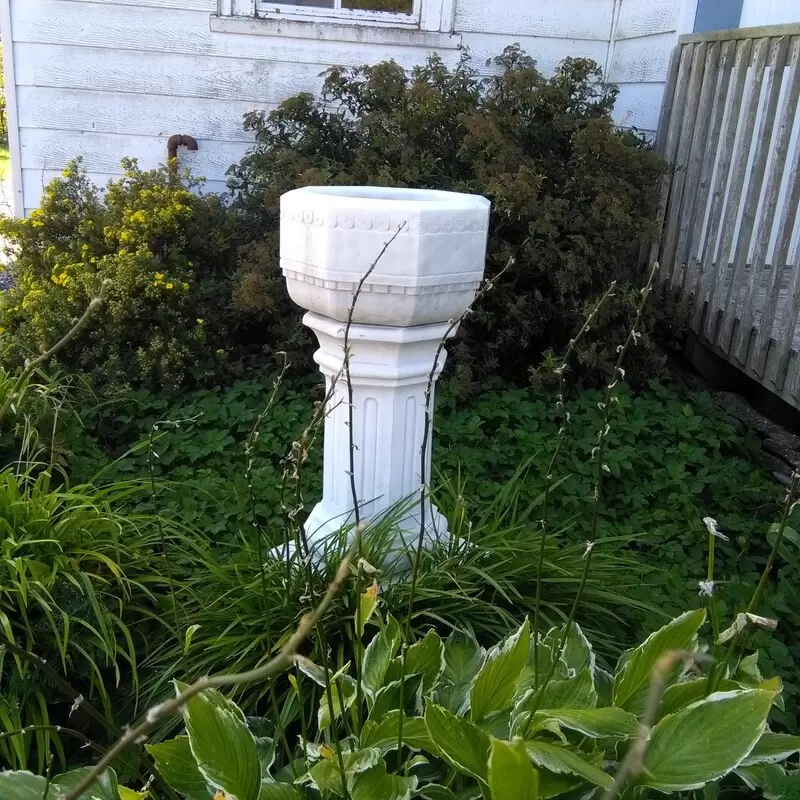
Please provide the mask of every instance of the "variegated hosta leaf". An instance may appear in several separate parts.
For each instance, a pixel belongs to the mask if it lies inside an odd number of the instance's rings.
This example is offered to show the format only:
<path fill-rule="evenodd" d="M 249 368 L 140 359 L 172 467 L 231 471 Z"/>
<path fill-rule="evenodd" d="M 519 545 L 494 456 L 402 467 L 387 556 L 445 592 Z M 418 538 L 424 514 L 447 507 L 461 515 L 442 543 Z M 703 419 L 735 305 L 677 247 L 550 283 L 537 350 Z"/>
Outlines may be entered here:
<path fill-rule="evenodd" d="M 653 728 L 643 759 L 643 769 L 638 780 L 640 784 L 668 793 L 702 788 L 705 784 L 723 777 L 742 763 L 762 736 L 773 698 L 772 693 L 761 690 L 741 690 L 732 692 L 718 692 L 673 714 L 666 716 Z"/>

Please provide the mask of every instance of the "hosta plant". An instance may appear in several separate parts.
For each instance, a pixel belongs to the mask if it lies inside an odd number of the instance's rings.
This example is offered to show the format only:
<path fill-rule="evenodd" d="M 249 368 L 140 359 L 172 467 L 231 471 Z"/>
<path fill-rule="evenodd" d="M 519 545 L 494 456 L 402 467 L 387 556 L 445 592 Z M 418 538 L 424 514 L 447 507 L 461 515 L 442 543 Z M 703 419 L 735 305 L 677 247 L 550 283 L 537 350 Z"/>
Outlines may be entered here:
<path fill-rule="evenodd" d="M 290 681 L 299 698 L 302 680 L 310 679 L 324 687 L 323 698 L 294 748 L 279 723 L 248 719 L 233 702 L 214 690 L 193 696 L 184 707 L 185 735 L 147 747 L 163 778 L 186 800 L 294 800 L 347 797 L 353 800 L 428 800 L 614 797 L 621 789 L 627 798 L 686 792 L 737 782 L 768 789 L 786 777 L 778 764 L 800 751 L 800 738 L 770 731 L 767 723 L 771 707 L 780 702 L 780 680 L 763 680 L 752 655 L 714 686 L 695 667 L 705 660 L 697 637 L 706 615 L 704 609 L 683 614 L 623 655 L 613 674 L 603 669 L 579 626 L 551 630 L 534 640 L 529 622 L 487 651 L 468 634 L 457 632 L 443 640 L 432 630 L 401 654 L 402 633 L 395 619 L 377 614 L 375 589 L 365 594 L 358 615 L 379 625 L 365 650 L 358 679 L 344 666 L 326 680 L 324 669 L 299 657 Z M 9 800 L 64 800 L 82 770 L 55 779 L 46 795 L 44 779 L 25 773 L 0 774 L 0 794 Z M 98 800 L 144 797 L 119 788 L 111 772 L 83 797 Z M 621 771 L 629 776 L 618 786 Z"/>

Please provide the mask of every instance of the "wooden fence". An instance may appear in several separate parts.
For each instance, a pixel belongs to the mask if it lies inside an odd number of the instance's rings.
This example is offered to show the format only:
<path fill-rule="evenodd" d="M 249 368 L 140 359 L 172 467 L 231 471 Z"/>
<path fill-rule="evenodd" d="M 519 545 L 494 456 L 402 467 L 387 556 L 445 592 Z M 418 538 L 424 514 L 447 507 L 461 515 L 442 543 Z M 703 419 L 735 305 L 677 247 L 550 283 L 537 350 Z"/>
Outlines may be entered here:
<path fill-rule="evenodd" d="M 672 58 L 659 127 L 657 148 L 677 168 L 665 183 L 661 206 L 662 236 L 657 251 L 663 277 L 692 306 L 692 328 L 699 341 L 796 407 L 800 407 L 800 327 L 797 320 L 800 309 L 800 123 L 800 24 L 693 34 L 681 37 Z"/>

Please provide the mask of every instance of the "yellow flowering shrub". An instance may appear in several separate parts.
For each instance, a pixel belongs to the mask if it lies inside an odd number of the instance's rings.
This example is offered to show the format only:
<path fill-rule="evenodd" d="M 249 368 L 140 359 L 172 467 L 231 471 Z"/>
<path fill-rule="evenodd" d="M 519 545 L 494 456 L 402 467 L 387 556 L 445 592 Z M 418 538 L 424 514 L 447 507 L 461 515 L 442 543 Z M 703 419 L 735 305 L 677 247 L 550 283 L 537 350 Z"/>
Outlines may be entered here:
<path fill-rule="evenodd" d="M 108 298 L 89 331 L 60 357 L 63 366 L 92 375 L 95 386 L 142 386 L 153 389 L 173 389 L 216 373 L 230 348 L 231 321 L 227 311 L 236 261 L 236 218 L 216 195 L 198 195 L 164 168 L 143 172 L 132 159 L 123 162 L 124 175 L 101 191 L 92 185 L 78 159 L 45 188 L 40 207 L 24 220 L 0 219 L 0 235 L 6 239 L 16 285 L 0 297 L 0 326 L 9 332 L 15 360 L 58 340 L 97 293 L 103 281 L 109 279 Z"/>

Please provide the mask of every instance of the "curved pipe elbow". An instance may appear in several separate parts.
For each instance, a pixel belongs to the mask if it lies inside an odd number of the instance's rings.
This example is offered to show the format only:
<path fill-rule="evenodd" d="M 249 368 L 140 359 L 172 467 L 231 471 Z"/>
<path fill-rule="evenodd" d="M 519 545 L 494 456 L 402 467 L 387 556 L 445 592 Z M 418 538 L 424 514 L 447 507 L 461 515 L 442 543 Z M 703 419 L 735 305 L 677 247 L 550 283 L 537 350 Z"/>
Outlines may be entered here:
<path fill-rule="evenodd" d="M 173 159 L 177 158 L 178 148 L 182 146 L 191 151 L 198 151 L 198 145 L 197 140 L 192 136 L 181 134 L 175 134 L 168 139 L 167 146 L 167 151 L 168 159 Z"/>

